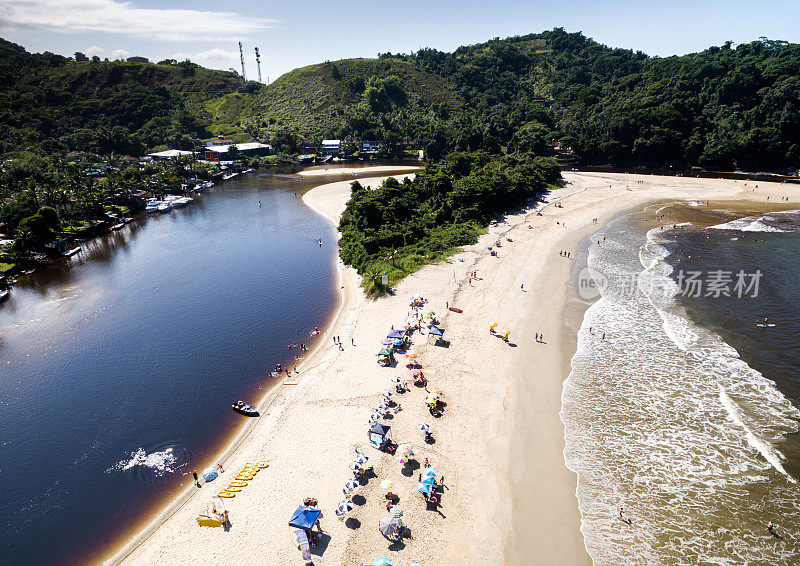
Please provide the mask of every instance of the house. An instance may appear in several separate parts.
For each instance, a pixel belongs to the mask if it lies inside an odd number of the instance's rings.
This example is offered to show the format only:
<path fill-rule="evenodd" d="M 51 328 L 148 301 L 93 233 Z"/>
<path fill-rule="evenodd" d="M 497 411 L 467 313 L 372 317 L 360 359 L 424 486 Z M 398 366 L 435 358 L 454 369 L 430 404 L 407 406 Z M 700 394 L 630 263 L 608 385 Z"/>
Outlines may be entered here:
<path fill-rule="evenodd" d="M 216 162 L 231 160 L 226 158 L 230 148 L 235 147 L 241 155 L 251 156 L 262 155 L 269 155 L 272 151 L 272 146 L 256 142 L 246 143 L 208 146 L 201 150 L 202 157 L 205 161 Z"/>
<path fill-rule="evenodd" d="M 381 141 L 362 141 L 360 151 L 360 155 L 367 157 L 373 157 L 377 155 L 379 151 L 385 148 L 385 142 Z"/>
<path fill-rule="evenodd" d="M 322 140 L 322 146 L 321 144 L 320 154 L 325 155 L 338 155 L 340 151 L 341 145 L 341 140 Z"/>
<path fill-rule="evenodd" d="M 161 152 L 151 153 L 146 157 L 150 157 L 153 160 L 161 160 L 193 155 L 193 151 L 188 151 L 172 149 L 164 151 Z"/>

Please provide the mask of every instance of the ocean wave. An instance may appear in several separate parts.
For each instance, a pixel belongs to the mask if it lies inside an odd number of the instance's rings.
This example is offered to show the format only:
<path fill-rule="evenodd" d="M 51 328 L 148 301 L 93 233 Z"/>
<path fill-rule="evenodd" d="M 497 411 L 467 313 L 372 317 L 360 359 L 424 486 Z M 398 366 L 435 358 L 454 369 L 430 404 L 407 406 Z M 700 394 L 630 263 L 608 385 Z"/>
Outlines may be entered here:
<path fill-rule="evenodd" d="M 562 418 L 565 428 L 565 461 L 578 477 L 577 491 L 586 546 L 595 564 L 737 564 L 751 562 L 780 563 L 786 552 L 744 525 L 769 513 L 790 512 L 800 504 L 793 479 L 783 466 L 783 456 L 776 446 L 787 435 L 797 431 L 800 413 L 767 378 L 740 359 L 736 350 L 714 333 L 695 325 L 675 299 L 680 289 L 670 277 L 673 269 L 665 260 L 670 253 L 658 228 L 644 234 L 612 225 L 605 229 L 606 240 L 589 248 L 589 268 L 609 281 L 600 298 L 585 313 L 570 374 L 562 387 Z M 622 504 L 633 521 L 633 527 L 616 520 L 618 506 Z M 769 503 L 748 495 L 768 484 Z M 636 279 L 635 293 L 621 280 Z"/>
<path fill-rule="evenodd" d="M 796 210 L 786 211 L 774 212 L 741 218 L 721 224 L 715 225 L 710 227 L 711 229 L 724 230 L 735 230 L 745 232 L 777 232 L 779 233 L 800 231 L 800 211 Z"/>

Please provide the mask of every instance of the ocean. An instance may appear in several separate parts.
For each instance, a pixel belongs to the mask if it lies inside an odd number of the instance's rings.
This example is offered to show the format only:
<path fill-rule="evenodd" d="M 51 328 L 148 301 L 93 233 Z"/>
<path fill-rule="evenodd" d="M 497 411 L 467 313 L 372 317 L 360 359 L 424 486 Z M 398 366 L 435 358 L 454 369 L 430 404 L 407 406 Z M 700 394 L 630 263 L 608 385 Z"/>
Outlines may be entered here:
<path fill-rule="evenodd" d="M 571 372 L 564 384 L 562 399 L 566 465 L 578 474 L 577 494 L 586 546 L 596 565 L 643 564 L 800 564 L 800 547 L 795 538 L 800 529 L 800 437 L 800 340 L 800 213 L 765 214 L 717 205 L 662 203 L 615 219 L 587 241 L 584 266 L 575 266 L 576 300 L 589 304 L 581 323 Z M 776 523 L 775 537 L 765 530 L 768 520 Z"/>

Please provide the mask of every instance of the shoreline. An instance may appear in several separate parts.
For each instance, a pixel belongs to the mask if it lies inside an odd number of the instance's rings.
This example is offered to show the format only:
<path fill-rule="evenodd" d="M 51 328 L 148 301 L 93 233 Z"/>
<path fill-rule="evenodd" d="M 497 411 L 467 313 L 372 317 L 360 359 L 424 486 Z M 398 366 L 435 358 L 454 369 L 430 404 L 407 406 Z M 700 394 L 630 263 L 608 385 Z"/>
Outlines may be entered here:
<path fill-rule="evenodd" d="M 375 368 L 370 349 L 389 325 L 401 322 L 407 309 L 401 297 L 418 291 L 430 299 L 429 307 L 441 313 L 445 302 L 469 306 L 464 314 L 447 313 L 441 320 L 451 344 L 448 350 L 428 345 L 416 335 L 414 351 L 421 354 L 432 385 L 443 388 L 449 405 L 441 424 L 434 423 L 435 446 L 421 446 L 450 481 L 442 506 L 447 520 L 418 510 L 416 500 L 402 501 L 416 538 L 397 559 L 449 564 L 456 555 L 476 564 L 493 563 L 503 554 L 509 563 L 522 554 L 548 564 L 557 555 L 562 563 L 590 563 L 580 531 L 575 475 L 566 468 L 563 455 L 563 424 L 560 419 L 562 385 L 569 372 L 569 333 L 563 318 L 572 263 L 560 260 L 555 250 L 574 246 L 614 215 L 661 198 L 696 199 L 699 188 L 722 198 L 742 197 L 742 187 L 734 182 L 649 177 L 632 195 L 624 188 L 638 176 L 564 173 L 573 185 L 551 192 L 548 201 L 561 200 L 565 207 L 544 206 L 541 216 L 530 210 L 508 217 L 479 240 L 445 262 L 426 267 L 399 283 L 397 296 L 368 302 L 359 291 L 354 270 L 339 265 L 342 300 L 336 316 L 307 360 L 303 362 L 298 386 L 276 389 L 287 394 L 283 402 L 268 401 L 279 415 L 263 415 L 252 428 L 259 428 L 264 447 L 242 441 L 229 457 L 231 471 L 238 462 L 266 459 L 274 463 L 245 495 L 230 502 L 234 534 L 199 528 L 193 521 L 200 498 L 187 498 L 144 543 L 127 554 L 130 563 L 183 564 L 189 551 L 193 560 L 244 559 L 253 552 L 267 553 L 282 564 L 297 561 L 299 554 L 284 535 L 266 541 L 255 533 L 285 528 L 285 517 L 305 495 L 318 496 L 326 516 L 322 525 L 332 536 L 321 557 L 315 555 L 315 564 L 357 563 L 387 553 L 379 535 L 372 528 L 351 530 L 332 518 L 353 448 L 364 448 L 363 430 L 370 407 L 393 371 Z M 332 221 L 345 193 L 326 185 L 307 192 L 303 200 Z M 421 404 L 414 392 L 401 398 L 405 409 L 393 422 L 396 442 L 420 436 L 406 414 L 426 416 L 408 403 Z M 376 481 L 362 488 L 368 502 L 355 512 L 362 525 L 380 517 Z M 489 318 L 498 318 L 513 331 L 512 341 L 520 341 L 516 349 L 485 336 Z M 342 353 L 324 349 L 324 339 L 337 333 L 358 338 L 356 346 Z M 376 452 L 369 452 L 380 477 L 397 477 L 397 464 Z M 511 236 L 514 242 L 503 243 L 498 259 L 485 253 L 485 243 Z M 507 526 L 521 509 L 525 509 L 526 532 L 513 531 Z M 532 343 L 533 328 L 543 332 L 554 347 Z M 478 286 L 468 286 L 466 273 L 478 268 Z M 537 367 L 537 387 L 529 387 L 527 369 Z M 512 450 L 511 437 L 523 437 L 526 450 Z M 553 225 L 567 218 L 571 225 L 566 231 Z M 307 413 L 307 419 L 297 418 L 298 406 Z M 528 288 L 526 296 L 519 292 L 520 281 Z M 533 298 L 551 297 L 544 306 Z M 300 424 L 300 438 L 289 433 Z M 250 502 L 269 514 L 253 512 Z M 337 437 L 331 437 L 331 425 L 335 425 Z M 527 476 L 520 485 L 519 472 Z M 299 441 L 305 450 L 292 447 Z"/>
<path fill-rule="evenodd" d="M 175 496 L 165 506 L 146 522 L 144 528 L 138 528 L 133 536 L 104 555 L 98 563 L 106 566 L 121 564 L 140 546 L 146 542 L 154 532 L 192 499 L 198 490 L 191 482 L 185 489 Z M 323 330 L 316 337 L 316 342 L 309 354 L 298 363 L 298 369 L 303 371 L 315 365 L 315 360 L 321 352 L 322 345 L 329 336 L 346 307 L 353 301 L 353 283 L 358 284 L 358 277 L 352 269 L 343 265 L 337 251 L 333 258 L 339 290 L 338 303 L 323 326 Z M 219 462 L 224 464 L 251 434 L 258 423 L 258 419 L 247 419 L 241 426 L 238 431 L 233 434 L 231 439 L 225 441 L 221 452 L 203 465 L 198 464 L 196 469 L 212 466 Z M 287 377 L 278 375 L 255 405 L 260 413 L 264 413 L 280 394 L 283 386 L 292 387 L 286 384 Z M 345 183 L 349 186 L 352 180 L 329 183 L 310 189 L 303 194 L 303 202 L 328 219 L 336 231 L 336 218 L 321 213 L 308 204 L 305 197 L 312 190 L 339 183 Z M 367 182 L 379 182 L 387 177 L 358 179 Z M 397 175 L 401 180 L 408 175 Z M 354 273 L 347 274 L 348 269 Z"/>

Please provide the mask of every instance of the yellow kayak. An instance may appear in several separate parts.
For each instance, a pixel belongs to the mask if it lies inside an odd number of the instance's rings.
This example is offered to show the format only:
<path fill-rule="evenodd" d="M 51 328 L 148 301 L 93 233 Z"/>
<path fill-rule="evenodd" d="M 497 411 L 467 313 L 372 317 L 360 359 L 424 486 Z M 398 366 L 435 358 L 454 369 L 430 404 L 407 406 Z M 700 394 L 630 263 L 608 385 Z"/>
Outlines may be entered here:
<path fill-rule="evenodd" d="M 229 485 L 226 489 L 226 491 L 231 492 L 238 492 L 242 491 L 242 488 L 240 487 Z"/>
<path fill-rule="evenodd" d="M 230 486 L 239 487 L 244 487 L 248 485 L 249 484 L 245 481 L 233 481 L 229 483 Z"/>
<path fill-rule="evenodd" d="M 258 468 L 260 469 L 264 469 L 270 466 L 268 462 L 263 462 L 258 464 Z"/>
<path fill-rule="evenodd" d="M 231 498 L 235 497 L 235 493 L 227 491 L 221 491 L 217 493 L 220 497 L 227 498 Z"/>
<path fill-rule="evenodd" d="M 254 476 L 250 475 L 239 475 L 234 478 L 238 481 L 250 481 L 254 479 Z"/>

